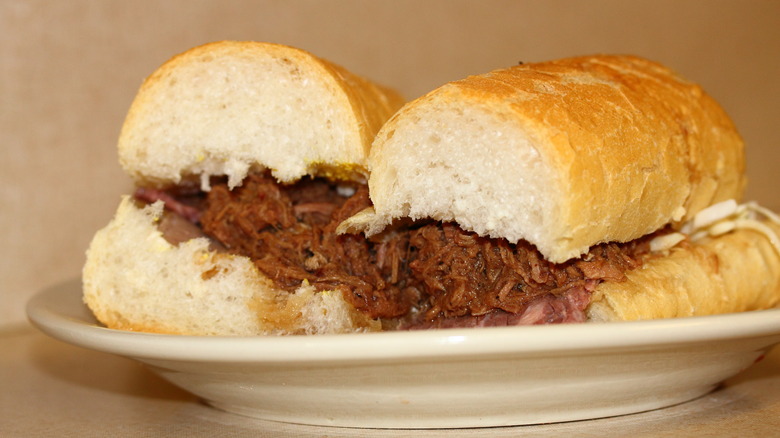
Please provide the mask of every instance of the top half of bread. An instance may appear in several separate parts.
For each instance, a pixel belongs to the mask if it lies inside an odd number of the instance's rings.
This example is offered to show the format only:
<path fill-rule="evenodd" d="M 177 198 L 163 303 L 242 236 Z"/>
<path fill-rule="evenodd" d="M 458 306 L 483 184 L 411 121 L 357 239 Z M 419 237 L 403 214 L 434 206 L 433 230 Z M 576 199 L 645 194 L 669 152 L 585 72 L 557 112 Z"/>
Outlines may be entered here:
<path fill-rule="evenodd" d="M 323 175 L 344 179 L 365 177 L 367 154 L 374 136 L 381 126 L 404 102 L 400 95 L 300 49 L 270 43 L 223 41 L 196 47 L 170 59 L 144 81 L 131 106 L 121 131 L 118 147 L 121 165 L 138 183 L 156 185 L 174 184 L 197 175 L 206 186 L 209 175 L 227 175 L 230 186 L 237 186 L 252 168 L 270 169 L 275 177 L 282 182 L 294 181 L 305 175 Z"/>
<path fill-rule="evenodd" d="M 369 186 L 375 209 L 348 223 L 347 228 L 375 234 L 397 218 L 429 218 L 454 222 L 481 235 L 532 242 L 549 261 L 560 262 L 579 256 L 599 242 L 632 240 L 672 223 L 685 221 L 710 204 L 732 198 L 740 199 L 744 184 L 744 153 L 742 140 L 722 108 L 698 86 L 683 79 L 657 63 L 631 56 L 588 56 L 534 64 L 524 64 L 449 83 L 406 105 L 379 131 L 371 152 Z"/>

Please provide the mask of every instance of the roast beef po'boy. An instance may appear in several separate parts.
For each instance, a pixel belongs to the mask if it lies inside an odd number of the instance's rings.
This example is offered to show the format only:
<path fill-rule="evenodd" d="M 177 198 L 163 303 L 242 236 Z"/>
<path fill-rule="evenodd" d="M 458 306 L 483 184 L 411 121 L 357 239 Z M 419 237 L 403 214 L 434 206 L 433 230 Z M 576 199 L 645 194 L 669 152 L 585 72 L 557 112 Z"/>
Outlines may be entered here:
<path fill-rule="evenodd" d="M 114 328 L 184 334 L 289 334 L 636 319 L 709 314 L 771 307 L 779 301 L 780 259 L 774 226 L 759 218 L 774 215 L 756 206 L 736 204 L 744 187 L 742 142 L 724 111 L 698 87 L 683 80 L 662 66 L 632 57 L 597 56 L 518 66 L 446 85 L 405 106 L 380 130 L 367 163 L 366 154 L 374 132 L 402 103 L 396 95 L 297 49 L 257 43 L 221 43 L 194 49 L 166 63 L 145 82 L 131 108 L 119 141 L 120 160 L 140 188 L 122 202 L 114 220 L 94 237 L 84 271 L 84 299 L 102 323 Z M 371 200 L 364 183 L 369 167 Z"/>
<path fill-rule="evenodd" d="M 405 283 L 407 313 L 390 324 L 398 329 L 628 320 L 704 315 L 770 308 L 780 303 L 780 248 L 777 237 L 777 216 L 754 204 L 738 204 L 744 185 L 744 144 L 724 110 L 700 88 L 657 63 L 631 56 L 588 56 L 512 67 L 449 83 L 406 105 L 380 130 L 369 156 L 369 191 L 373 205 L 341 224 L 339 232 L 363 232 L 378 243 Z"/>
<path fill-rule="evenodd" d="M 92 239 L 83 271 L 84 300 L 100 322 L 115 329 L 194 335 L 235 335 L 354 332 L 379 329 L 379 322 L 356 309 L 362 302 L 351 290 L 375 283 L 380 274 L 366 265 L 366 271 L 345 271 L 351 260 L 368 258 L 369 249 L 363 236 L 336 236 L 335 227 L 341 220 L 370 204 L 365 186 L 367 152 L 377 130 L 404 102 L 399 95 L 302 50 L 276 44 L 226 41 L 199 46 L 169 60 L 144 81 L 128 112 L 118 143 L 119 161 L 138 186 L 133 196 L 124 197 L 113 220 Z"/>

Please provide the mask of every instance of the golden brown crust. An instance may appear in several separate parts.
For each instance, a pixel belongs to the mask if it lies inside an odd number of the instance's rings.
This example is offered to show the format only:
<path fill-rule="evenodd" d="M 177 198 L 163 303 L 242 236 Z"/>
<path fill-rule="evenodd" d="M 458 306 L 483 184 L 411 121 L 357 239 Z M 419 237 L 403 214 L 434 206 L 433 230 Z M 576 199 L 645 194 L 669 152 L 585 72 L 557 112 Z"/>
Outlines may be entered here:
<path fill-rule="evenodd" d="M 226 174 L 231 177 L 231 185 L 236 186 L 251 168 L 269 168 L 280 181 L 290 182 L 310 173 L 342 179 L 365 179 L 367 154 L 374 136 L 381 126 L 403 103 L 403 98 L 395 91 L 358 76 L 341 67 L 298 48 L 277 44 L 248 41 L 219 41 L 198 46 L 173 57 L 161 66 L 143 82 L 129 110 L 121 131 L 118 146 L 121 165 L 135 180 L 158 185 L 177 183 L 184 177 L 208 174 Z"/>
<path fill-rule="evenodd" d="M 740 198 L 744 185 L 744 146 L 733 124 L 721 107 L 697 85 L 686 81 L 667 68 L 647 60 L 632 56 L 589 56 L 517 67 L 490 75 L 490 79 L 511 84 L 515 89 L 536 90 L 533 102 L 529 100 L 511 106 L 519 118 L 528 120 L 529 128 L 552 149 L 548 153 L 556 168 L 567 171 L 565 183 L 572 193 L 563 213 L 577 219 L 585 210 L 595 217 L 606 213 L 626 215 L 624 204 L 636 205 L 624 223 L 647 222 L 653 225 L 635 225 L 638 230 L 620 230 L 612 240 L 629 240 L 654 230 L 671 219 L 680 204 L 687 211 L 682 220 L 690 219 L 701 209 L 716 202 Z M 573 220 L 572 224 L 594 234 L 593 227 Z"/>
<path fill-rule="evenodd" d="M 623 282 L 606 282 L 599 285 L 594 293 L 588 312 L 590 319 L 596 321 L 639 320 L 710 315 L 772 308 L 780 304 L 780 255 L 764 234 L 744 229 L 714 238 L 708 238 L 698 243 L 673 248 L 668 256 L 663 255 L 652 258 L 640 269 L 627 273 L 627 280 Z M 774 227 L 776 233 L 780 228 Z"/>
<path fill-rule="evenodd" d="M 331 71 L 334 77 L 338 82 L 351 103 L 355 114 L 360 116 L 362 121 L 360 125 L 362 142 L 366 156 L 368 155 L 371 145 L 376 134 L 386 121 L 405 103 L 405 99 L 394 90 L 374 83 L 353 73 L 342 67 L 317 57 L 325 69 Z"/>
<path fill-rule="evenodd" d="M 513 241 L 524 239 L 534 243 L 547 258 L 557 263 L 584 253 L 591 246 L 604 241 L 630 241 L 672 222 L 686 221 L 707 205 L 732 198 L 740 200 L 743 188 L 744 156 L 742 140 L 725 112 L 698 86 L 686 81 L 659 64 L 636 57 L 598 55 L 521 65 L 450 83 L 405 106 L 382 128 L 372 149 L 370 186 L 380 225 L 403 215 L 453 220 L 472 231 Z M 426 209 L 432 202 L 417 195 L 423 187 L 406 190 L 404 184 L 419 184 L 420 177 L 395 164 L 403 154 L 418 157 L 424 172 L 445 168 L 452 169 L 452 187 L 442 188 L 439 197 L 450 197 L 450 202 Z M 468 196 L 469 185 L 481 196 L 494 196 L 482 206 L 458 208 L 458 200 Z M 486 129 L 475 141 L 458 143 L 458 139 L 478 129 Z M 423 141 L 412 146 L 408 139 L 415 136 L 423 138 L 448 138 L 438 143 Z M 455 152 L 481 164 L 471 169 Z M 523 187 L 506 188 L 529 174 Z M 438 118 L 424 129 L 418 126 L 432 118 Z M 490 137 L 492 132 L 501 132 L 504 136 Z"/>

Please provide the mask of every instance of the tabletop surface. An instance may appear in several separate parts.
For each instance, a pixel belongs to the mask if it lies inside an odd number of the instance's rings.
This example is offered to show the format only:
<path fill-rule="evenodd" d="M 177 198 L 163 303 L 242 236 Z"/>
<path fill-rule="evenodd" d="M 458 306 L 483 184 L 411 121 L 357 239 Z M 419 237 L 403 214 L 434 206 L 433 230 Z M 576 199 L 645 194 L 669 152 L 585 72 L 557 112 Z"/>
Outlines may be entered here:
<path fill-rule="evenodd" d="M 0 331 L 0 436 L 9 437 L 68 436 L 93 437 L 221 436 L 226 437 L 410 437 L 410 431 L 330 428 L 285 424 L 248 418 L 216 410 L 201 403 L 197 398 L 165 381 L 135 361 L 77 347 L 49 338 L 31 327 L 26 326 Z M 764 359 L 741 374 L 727 381 L 712 393 L 687 403 L 649 412 L 604 419 L 545 425 L 481 429 L 412 431 L 411 436 L 469 437 L 536 436 L 653 437 L 706 436 L 777 436 L 780 425 L 780 348 L 775 347 Z"/>

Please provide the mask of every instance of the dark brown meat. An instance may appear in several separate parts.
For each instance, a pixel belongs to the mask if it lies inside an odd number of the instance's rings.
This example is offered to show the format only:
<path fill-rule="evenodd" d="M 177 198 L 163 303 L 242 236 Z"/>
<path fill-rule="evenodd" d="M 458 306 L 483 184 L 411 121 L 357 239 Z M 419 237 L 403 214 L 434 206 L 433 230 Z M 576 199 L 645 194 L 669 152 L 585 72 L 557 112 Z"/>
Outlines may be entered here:
<path fill-rule="evenodd" d="M 414 294 L 404 290 L 404 283 L 392 272 L 399 269 L 397 262 L 385 265 L 376 263 L 376 252 L 367 240 L 357 235 L 338 235 L 334 232 L 340 222 L 370 205 L 367 188 L 362 185 L 349 199 L 338 195 L 336 187 L 321 180 L 309 180 L 287 187 L 281 186 L 268 176 L 252 175 L 238 188 L 231 191 L 224 185 L 215 185 L 207 197 L 207 208 L 201 219 L 204 231 L 224 244 L 230 251 L 250 257 L 261 272 L 270 278 L 281 288 L 292 291 L 307 281 L 319 290 L 340 290 L 355 307 L 374 318 L 394 318 L 407 313 L 413 304 Z M 399 281 L 387 282 L 394 277 Z"/>
<path fill-rule="evenodd" d="M 481 315 L 469 315 L 454 317 L 442 317 L 434 319 L 419 318 L 404 320 L 398 325 L 397 330 L 416 330 L 438 328 L 458 328 L 549 324 L 585 322 L 586 318 L 585 310 L 590 302 L 591 290 L 579 286 L 574 287 L 559 295 L 547 294 L 535 297 L 520 313 L 512 313 L 497 309 Z"/>
<path fill-rule="evenodd" d="M 268 175 L 255 174 L 248 177 L 239 188 L 229 190 L 224 182 L 213 181 L 211 190 L 203 200 L 194 202 L 188 190 L 141 192 L 140 199 L 163 200 L 168 208 L 198 224 L 204 233 L 222 244 L 227 251 L 250 257 L 258 269 L 284 290 L 293 291 L 305 280 L 320 290 L 340 290 L 349 302 L 372 318 L 398 319 L 402 328 L 532 324 L 584 321 L 591 291 L 600 281 L 623 281 L 626 271 L 638 267 L 649 250 L 647 238 L 623 244 L 604 244 L 593 247 L 584 257 L 561 264 L 553 264 L 545 260 L 533 246 L 525 242 L 511 244 L 503 239 L 489 239 L 464 230 L 452 223 L 429 223 L 391 229 L 371 241 L 360 235 L 336 235 L 335 230 L 342 221 L 370 205 L 367 188 L 359 185 L 352 196 L 341 196 L 334 185 L 320 179 L 307 179 L 292 185 L 281 185 Z"/>
<path fill-rule="evenodd" d="M 521 315 L 541 297 L 561 297 L 573 290 L 591 290 L 593 284 L 605 280 L 620 281 L 624 279 L 625 271 L 639 266 L 643 255 L 650 252 L 645 240 L 622 244 L 604 244 L 596 246 L 583 258 L 560 264 L 547 262 L 532 245 L 522 242 L 513 245 L 502 239 L 489 239 L 463 230 L 453 223 L 428 224 L 412 233 L 410 244 L 416 255 L 410 265 L 414 277 L 419 278 L 427 300 L 423 317 L 426 321 L 434 322 L 440 319 L 487 315 L 496 310 Z"/>

